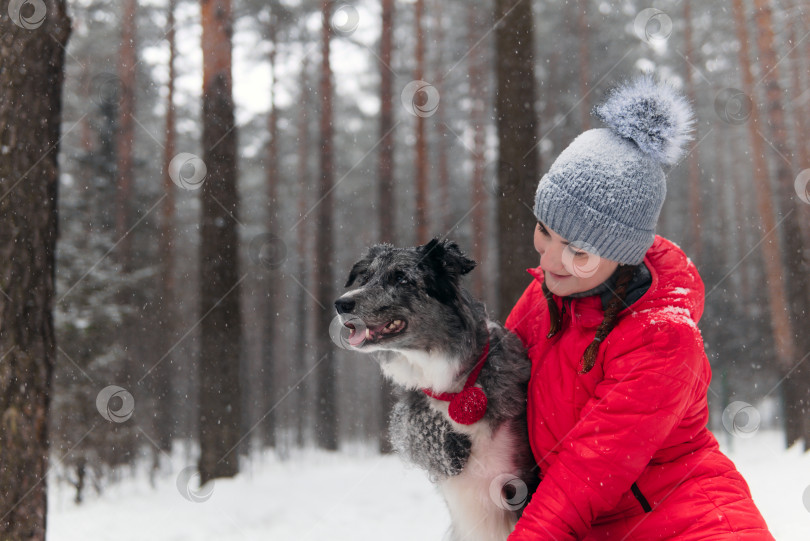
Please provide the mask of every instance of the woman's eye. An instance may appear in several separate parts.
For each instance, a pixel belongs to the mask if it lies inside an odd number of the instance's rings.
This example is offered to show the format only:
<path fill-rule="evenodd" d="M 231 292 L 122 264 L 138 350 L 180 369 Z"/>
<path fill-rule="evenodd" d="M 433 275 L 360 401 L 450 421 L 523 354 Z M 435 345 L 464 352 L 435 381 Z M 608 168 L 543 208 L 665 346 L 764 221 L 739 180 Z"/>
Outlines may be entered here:
<path fill-rule="evenodd" d="M 585 256 L 589 253 L 575 248 L 570 245 L 568 245 L 568 249 L 573 253 L 574 257 L 576 257 Z"/>

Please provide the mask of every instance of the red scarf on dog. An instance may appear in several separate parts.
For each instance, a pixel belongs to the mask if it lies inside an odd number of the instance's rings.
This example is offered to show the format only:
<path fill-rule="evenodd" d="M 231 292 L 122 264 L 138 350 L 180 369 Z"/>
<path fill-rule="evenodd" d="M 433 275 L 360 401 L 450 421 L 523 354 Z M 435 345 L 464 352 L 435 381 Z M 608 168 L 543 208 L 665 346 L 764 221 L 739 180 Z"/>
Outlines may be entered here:
<path fill-rule="evenodd" d="M 474 368 L 470 374 L 462 390 L 456 393 L 435 393 L 428 389 L 421 389 L 425 394 L 435 399 L 449 402 L 448 413 L 452 420 L 462 425 L 471 425 L 483 418 L 487 407 L 487 398 L 482 388 L 474 386 L 482 368 L 487 359 L 489 351 L 489 340 L 483 350 Z"/>

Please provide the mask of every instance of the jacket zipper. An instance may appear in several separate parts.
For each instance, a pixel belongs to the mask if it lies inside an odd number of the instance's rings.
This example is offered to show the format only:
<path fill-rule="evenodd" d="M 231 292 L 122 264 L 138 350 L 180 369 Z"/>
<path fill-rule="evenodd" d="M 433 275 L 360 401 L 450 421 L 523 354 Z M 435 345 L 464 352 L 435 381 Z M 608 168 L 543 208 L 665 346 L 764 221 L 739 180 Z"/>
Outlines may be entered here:
<path fill-rule="evenodd" d="M 564 329 L 564 318 L 566 311 L 566 300 L 563 298 L 561 298 L 561 306 L 559 318 L 559 329 L 557 333 L 551 338 L 555 342 L 559 340 L 561 336 Z"/>
<path fill-rule="evenodd" d="M 644 512 L 648 513 L 652 511 L 652 507 L 646 498 L 640 490 L 637 484 L 634 482 L 631 488 L 632 493 L 640 504 Z"/>
<path fill-rule="evenodd" d="M 639 503 L 646 514 L 652 511 L 652 507 L 635 482 L 634 482 L 631 488 L 632 493 Z M 566 312 L 566 299 L 562 297 L 562 305 L 560 317 L 560 330 L 557 335 L 562 333 L 564 316 Z M 568 299 L 568 305 L 569 313 L 571 313 L 570 304 L 572 300 Z"/>
<path fill-rule="evenodd" d="M 566 311 L 566 299 L 562 298 L 562 308 L 560 316 L 560 330 L 562 330 L 562 325 Z M 570 304 L 571 300 L 568 300 L 569 305 Z M 569 308 L 569 313 L 570 311 L 570 305 Z"/>

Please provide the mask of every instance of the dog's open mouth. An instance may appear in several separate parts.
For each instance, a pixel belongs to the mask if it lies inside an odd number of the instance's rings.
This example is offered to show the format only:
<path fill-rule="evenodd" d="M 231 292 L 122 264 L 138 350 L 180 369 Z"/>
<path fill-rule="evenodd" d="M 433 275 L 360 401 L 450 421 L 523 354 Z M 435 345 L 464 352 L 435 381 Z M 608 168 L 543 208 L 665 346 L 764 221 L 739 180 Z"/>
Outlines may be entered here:
<path fill-rule="evenodd" d="M 349 344 L 353 347 L 359 347 L 368 343 L 375 343 L 402 333 L 407 328 L 407 322 L 403 319 L 394 319 L 383 325 L 375 326 L 367 326 L 358 320 L 345 322 L 344 326 L 350 329 L 348 340 Z"/>

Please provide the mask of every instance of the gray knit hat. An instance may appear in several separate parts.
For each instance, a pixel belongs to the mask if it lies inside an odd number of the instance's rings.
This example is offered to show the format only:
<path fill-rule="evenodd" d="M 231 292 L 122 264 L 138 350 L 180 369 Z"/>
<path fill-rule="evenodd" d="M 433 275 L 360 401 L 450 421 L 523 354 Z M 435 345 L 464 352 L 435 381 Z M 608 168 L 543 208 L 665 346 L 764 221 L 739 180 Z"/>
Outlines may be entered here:
<path fill-rule="evenodd" d="M 655 228 L 666 194 L 666 178 L 662 167 L 674 165 L 682 155 L 684 146 L 690 139 L 694 120 L 691 106 L 680 94 L 667 84 L 656 82 L 652 77 L 646 76 L 613 90 L 605 103 L 595 109 L 593 113 L 609 127 L 586 131 L 576 138 L 559 156 L 539 183 L 535 197 L 534 213 L 538 219 L 575 246 L 600 257 L 626 264 L 639 264 L 654 240 Z"/>

